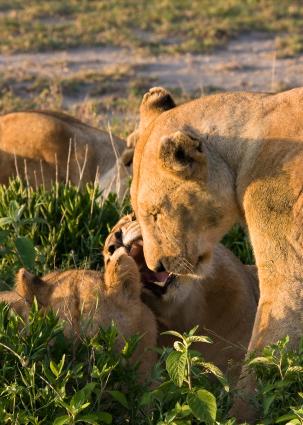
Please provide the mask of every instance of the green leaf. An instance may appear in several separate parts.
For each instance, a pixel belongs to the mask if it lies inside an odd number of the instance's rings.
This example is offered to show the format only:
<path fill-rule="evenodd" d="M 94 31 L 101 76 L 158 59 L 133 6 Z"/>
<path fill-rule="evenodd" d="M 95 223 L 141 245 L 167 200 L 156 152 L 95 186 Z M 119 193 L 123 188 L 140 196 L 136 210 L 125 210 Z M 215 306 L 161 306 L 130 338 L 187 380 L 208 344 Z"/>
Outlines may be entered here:
<path fill-rule="evenodd" d="M 249 361 L 248 364 L 250 366 L 256 364 L 265 364 L 269 365 L 270 364 L 274 365 L 275 364 L 270 358 L 259 356 L 261 357 L 257 357 Z"/>
<path fill-rule="evenodd" d="M 293 373 L 299 374 L 303 373 L 303 367 L 301 366 L 291 366 L 286 370 L 286 374 Z"/>
<path fill-rule="evenodd" d="M 179 341 L 175 341 L 173 345 L 174 349 L 179 352 L 184 352 L 185 348 L 183 343 Z"/>
<path fill-rule="evenodd" d="M 263 405 L 264 405 L 264 414 L 267 415 L 269 411 L 271 405 L 276 398 L 276 395 L 274 394 L 270 396 L 265 398 Z"/>
<path fill-rule="evenodd" d="M 109 392 L 115 400 L 119 402 L 122 406 L 128 409 L 129 408 L 127 399 L 125 395 L 121 392 L 116 390 L 111 390 L 113 391 L 109 391 Z"/>
<path fill-rule="evenodd" d="M 229 386 L 228 382 L 225 377 L 223 373 L 218 367 L 211 363 L 202 361 L 198 361 L 200 360 L 198 358 L 197 364 L 199 364 L 204 367 L 204 368 L 215 376 L 219 381 L 227 392 L 229 391 Z"/>
<path fill-rule="evenodd" d="M 65 415 L 63 416 L 58 417 L 54 420 L 53 425 L 62 425 L 67 424 L 71 421 L 70 420 L 69 416 Z"/>
<path fill-rule="evenodd" d="M 193 414 L 198 420 L 203 421 L 208 425 L 212 425 L 216 418 L 217 409 L 216 400 L 215 396 L 211 393 L 203 389 L 202 389 L 188 393 L 187 398 L 187 402 Z"/>
<path fill-rule="evenodd" d="M 31 270 L 34 268 L 35 258 L 35 249 L 32 241 L 26 237 L 18 237 L 15 242 L 15 247 L 16 245 L 17 252 L 22 262 L 25 267 Z"/>
<path fill-rule="evenodd" d="M 208 343 L 213 343 L 213 342 L 209 337 L 205 336 L 189 336 L 186 340 L 191 343 L 195 342 Z"/>
<path fill-rule="evenodd" d="M 101 420 L 102 424 L 103 423 L 110 425 L 112 422 L 112 415 L 106 412 L 101 412 L 97 413 L 93 413 L 84 415 L 77 417 L 77 418 L 76 422 L 87 423 L 93 425 L 99 425 Z"/>
<path fill-rule="evenodd" d="M 99 419 L 107 425 L 110 425 L 112 422 L 112 415 L 110 413 L 106 412 L 99 412 L 97 415 Z"/>
<path fill-rule="evenodd" d="M 2 217 L 4 218 L 0 218 L 0 227 L 8 225 L 12 223 L 12 219 L 9 217 Z"/>
<path fill-rule="evenodd" d="M 1 230 L 3 231 L 0 231 L 0 242 L 1 246 L 3 243 L 4 245 L 7 240 L 9 235 L 9 232 L 5 230 Z"/>
<path fill-rule="evenodd" d="M 72 398 L 70 402 L 70 405 L 79 410 L 84 410 L 91 403 L 87 403 L 91 396 L 91 392 L 92 392 L 96 385 L 96 383 L 88 383 L 80 390 L 75 393 Z"/>
<path fill-rule="evenodd" d="M 52 372 L 55 376 L 57 379 L 59 375 L 59 371 L 56 366 L 56 365 L 52 360 L 50 363 L 50 368 Z"/>
<path fill-rule="evenodd" d="M 188 335 L 189 337 L 193 336 L 198 329 L 199 327 L 199 325 L 197 325 L 189 331 Z"/>
<path fill-rule="evenodd" d="M 177 336 L 175 337 L 182 339 L 180 340 L 184 340 L 183 336 L 181 336 L 183 335 L 175 331 L 170 330 L 172 331 L 166 331 L 161 333 L 161 335 L 168 335 Z"/>
<path fill-rule="evenodd" d="M 293 413 L 289 413 L 284 415 L 283 415 L 278 418 L 275 422 L 275 423 L 279 423 L 287 421 L 294 419 L 297 419 L 295 414 Z"/>
<path fill-rule="evenodd" d="M 187 352 L 183 353 L 174 351 L 169 354 L 169 355 L 166 360 L 166 368 L 169 375 L 171 379 L 175 384 L 176 386 L 181 387 L 184 381 L 185 377 L 187 358 Z"/>

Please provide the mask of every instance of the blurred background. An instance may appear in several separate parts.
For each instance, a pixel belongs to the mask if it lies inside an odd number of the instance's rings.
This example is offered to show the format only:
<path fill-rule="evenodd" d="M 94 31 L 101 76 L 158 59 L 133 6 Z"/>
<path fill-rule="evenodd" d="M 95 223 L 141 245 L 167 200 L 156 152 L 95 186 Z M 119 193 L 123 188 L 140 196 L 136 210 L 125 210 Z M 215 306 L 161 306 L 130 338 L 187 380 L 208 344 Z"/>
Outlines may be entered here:
<path fill-rule="evenodd" d="M 179 101 L 217 91 L 232 90 L 255 90 L 273 92 L 301 85 L 303 80 L 303 2 L 287 0 L 111 0 L 53 0 L 49 1 L 27 0 L 0 0 L 0 113 L 33 108 L 43 108 L 64 110 L 91 124 L 103 128 L 110 126 L 115 134 L 124 137 L 136 126 L 139 105 L 142 94 L 151 86 L 162 85 L 169 89 Z"/>

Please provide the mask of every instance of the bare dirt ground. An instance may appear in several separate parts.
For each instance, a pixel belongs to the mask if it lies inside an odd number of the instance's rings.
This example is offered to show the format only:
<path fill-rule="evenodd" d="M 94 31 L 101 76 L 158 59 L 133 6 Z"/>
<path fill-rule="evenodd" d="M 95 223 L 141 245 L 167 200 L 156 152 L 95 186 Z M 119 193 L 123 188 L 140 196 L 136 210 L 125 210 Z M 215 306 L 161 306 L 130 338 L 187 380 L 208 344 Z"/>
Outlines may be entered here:
<path fill-rule="evenodd" d="M 129 66 L 133 71 L 129 77 L 148 79 L 156 85 L 162 85 L 169 88 L 179 88 L 187 92 L 200 90 L 203 94 L 205 87 L 223 90 L 240 90 L 275 91 L 285 88 L 303 85 L 303 55 L 292 58 L 276 58 L 275 38 L 266 34 L 254 33 L 249 35 L 244 35 L 232 41 L 224 48 L 218 49 L 213 54 L 161 56 L 156 57 L 135 55 L 131 50 L 119 48 L 95 48 L 75 49 L 59 52 L 16 54 L 6 56 L 0 54 L 0 72 L 19 73 L 27 74 L 33 77 L 37 76 L 53 79 L 72 78 L 75 74 L 89 70 L 100 72 L 105 72 L 111 67 Z M 83 90 L 77 90 L 77 96 L 68 95 L 66 100 L 70 103 L 78 102 L 88 94 Z"/>

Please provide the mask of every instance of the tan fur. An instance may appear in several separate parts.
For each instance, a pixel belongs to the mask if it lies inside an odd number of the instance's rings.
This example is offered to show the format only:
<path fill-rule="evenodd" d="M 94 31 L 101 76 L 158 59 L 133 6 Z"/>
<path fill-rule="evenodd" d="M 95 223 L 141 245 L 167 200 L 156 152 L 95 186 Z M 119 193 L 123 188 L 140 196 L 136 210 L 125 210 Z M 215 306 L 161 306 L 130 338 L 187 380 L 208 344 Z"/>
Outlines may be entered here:
<path fill-rule="evenodd" d="M 189 276 L 177 276 L 169 286 L 165 295 L 157 295 L 149 289 L 143 287 L 142 300 L 153 310 L 158 322 L 159 333 L 168 330 L 175 330 L 182 333 L 187 332 L 195 326 L 199 324 L 199 334 L 208 335 L 213 339 L 214 344 L 196 344 L 195 349 L 199 350 L 207 360 L 213 362 L 225 372 L 227 370 L 234 383 L 239 375 L 242 361 L 246 353 L 252 330 L 259 296 L 256 266 L 245 266 L 226 248 L 219 243 L 215 248 L 209 268 L 204 278 L 196 278 Z M 111 244 L 117 249 L 122 245 L 127 246 L 141 238 L 141 231 L 132 214 L 124 217 L 116 224 L 108 238 L 104 251 L 106 258 Z M 158 345 L 171 346 L 175 338 L 165 335 L 158 335 Z"/>
<path fill-rule="evenodd" d="M 216 244 L 235 222 L 246 222 L 250 235 L 258 268 L 260 287 L 260 301 L 249 350 L 257 350 L 289 333 L 294 344 L 302 332 L 303 268 L 303 207 L 303 89 L 299 88 L 278 94 L 248 93 L 224 93 L 200 98 L 163 112 L 158 107 L 161 90 L 156 89 L 157 103 L 153 101 L 153 89 L 145 102 L 144 113 L 140 120 L 145 123 L 135 149 L 133 183 L 131 189 L 133 206 L 143 234 L 145 257 L 150 268 L 155 269 L 163 266 L 168 270 L 177 270 L 183 274 L 188 264 L 197 275 L 206 267 Z M 235 408 L 239 418 L 250 420 L 254 417 L 245 406 Z M 252 382 L 247 377 L 241 381 L 244 387 L 252 387 Z M 163 160 L 163 152 L 170 151 L 170 164 Z M 166 97 L 167 93 L 162 89 L 162 96 Z M 180 143 L 180 131 L 184 138 Z"/>
<path fill-rule="evenodd" d="M 140 299 L 141 288 L 139 272 L 135 262 L 126 252 L 125 248 L 120 247 L 111 257 L 106 266 L 104 274 L 96 271 L 82 270 L 70 270 L 63 272 L 56 271 L 45 276 L 41 279 L 34 276 L 24 269 L 20 270 L 16 277 L 16 282 L 14 290 L 0 293 L 0 301 L 5 301 L 21 315 L 26 319 L 31 305 L 35 296 L 42 311 L 52 310 L 57 313 L 59 317 L 65 321 L 64 331 L 67 338 L 74 338 L 78 339 L 82 336 L 92 336 L 96 334 L 101 326 L 106 328 L 114 321 L 118 330 L 118 339 L 117 348 L 121 349 L 124 345 L 125 339 L 135 334 L 143 335 L 132 360 L 135 362 L 141 359 L 141 363 L 139 371 L 141 379 L 146 379 L 156 359 L 156 353 L 152 350 L 156 345 L 157 329 L 154 316 L 150 310 Z"/>
<path fill-rule="evenodd" d="M 30 111 L 24 112 L 11 113 L 0 117 L 0 183 L 7 183 L 9 178 L 18 174 L 32 185 L 43 184 L 47 187 L 58 179 L 61 183 L 70 180 L 73 184 L 78 185 L 81 177 L 81 169 L 84 169 L 81 183 L 94 182 L 98 170 L 101 189 L 107 189 L 111 184 L 113 192 L 118 190 L 121 197 L 124 193 L 127 185 L 128 170 L 124 167 L 132 162 L 132 149 L 126 149 L 126 143 L 117 137 L 113 136 L 113 147 L 110 135 L 106 132 L 85 124 L 69 115 L 52 111 Z M 114 174 L 120 174 L 121 187 L 117 189 L 118 179 Z M 70 159 L 68 159 L 70 149 Z"/>

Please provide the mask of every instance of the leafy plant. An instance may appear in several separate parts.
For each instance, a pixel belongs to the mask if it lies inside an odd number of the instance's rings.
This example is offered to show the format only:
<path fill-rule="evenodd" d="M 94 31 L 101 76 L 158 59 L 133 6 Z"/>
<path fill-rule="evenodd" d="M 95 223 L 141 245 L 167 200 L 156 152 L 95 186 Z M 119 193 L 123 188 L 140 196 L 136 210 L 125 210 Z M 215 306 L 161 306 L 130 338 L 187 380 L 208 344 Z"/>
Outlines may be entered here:
<path fill-rule="evenodd" d="M 158 388 L 145 395 L 145 401 L 155 405 L 157 410 L 154 415 L 157 425 L 180 424 L 204 424 L 208 425 L 216 423 L 216 419 L 223 415 L 227 405 L 226 400 L 229 396 L 229 387 L 221 371 L 214 365 L 205 361 L 200 353 L 191 349 L 192 343 L 212 343 L 208 337 L 195 335 L 198 327 L 196 327 L 187 333 L 181 334 L 174 331 L 164 332 L 174 336 L 179 339 L 174 343 L 173 348 L 164 352 L 165 364 L 165 371 L 162 371 L 162 379 L 165 378 Z M 209 374 L 217 379 L 217 384 L 214 386 L 208 378 Z M 220 404 L 220 413 L 217 404 L 218 400 Z"/>
<path fill-rule="evenodd" d="M 248 236 L 245 232 L 239 225 L 235 225 L 223 239 L 222 243 L 228 248 L 245 264 L 253 264 L 255 262 L 251 244 Z"/>
<path fill-rule="evenodd" d="M 291 348 L 289 337 L 286 337 L 276 343 L 264 348 L 260 356 L 253 357 L 249 360 L 248 365 L 256 373 L 258 388 L 257 399 L 262 415 L 265 424 L 281 423 L 282 424 L 301 424 L 303 420 L 303 339 L 302 337 L 297 349 Z"/>
<path fill-rule="evenodd" d="M 138 384 L 136 367 L 131 365 L 129 361 L 136 346 L 134 342 L 127 342 L 123 350 L 117 352 L 115 344 L 117 331 L 114 325 L 105 330 L 100 329 L 100 333 L 93 338 L 73 343 L 66 341 L 63 334 L 63 325 L 51 312 L 43 316 L 34 303 L 28 323 L 24 323 L 20 317 L 9 311 L 8 306 L 0 303 L 0 423 L 29 424 L 73 424 L 77 423 L 100 424 L 112 424 L 113 417 L 120 418 L 121 424 L 140 416 L 138 401 L 146 387 Z"/>

